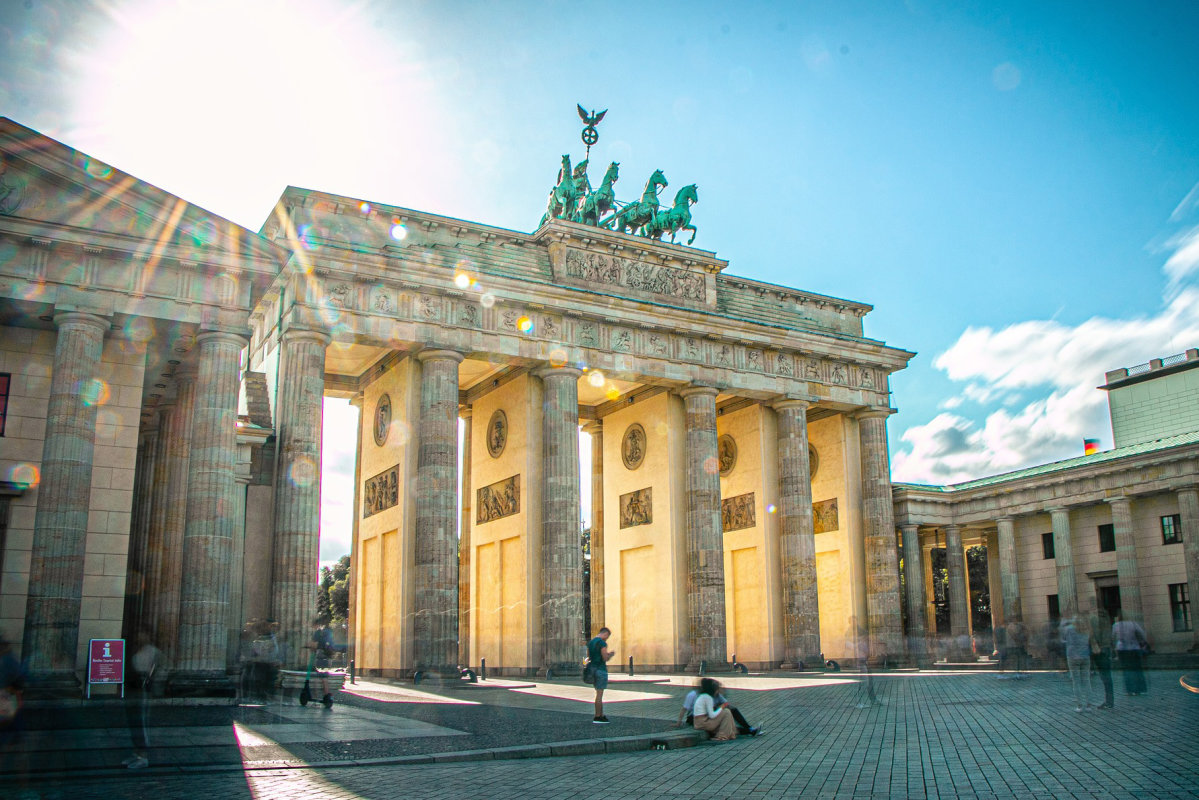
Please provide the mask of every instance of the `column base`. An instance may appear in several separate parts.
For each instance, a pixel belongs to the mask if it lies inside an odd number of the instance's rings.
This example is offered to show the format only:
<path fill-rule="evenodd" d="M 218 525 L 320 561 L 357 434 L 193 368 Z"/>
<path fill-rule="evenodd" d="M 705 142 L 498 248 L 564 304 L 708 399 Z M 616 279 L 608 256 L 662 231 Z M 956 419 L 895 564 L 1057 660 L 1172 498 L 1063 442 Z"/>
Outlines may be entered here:
<path fill-rule="evenodd" d="M 236 697 L 236 686 L 229 676 L 223 672 L 205 671 L 180 671 L 174 673 L 168 678 L 166 691 L 169 696 L 193 697 Z"/>
<path fill-rule="evenodd" d="M 727 661 L 706 661 L 695 660 L 690 662 L 685 666 L 683 671 L 688 673 L 699 674 L 728 673 L 733 670 L 732 663 Z"/>

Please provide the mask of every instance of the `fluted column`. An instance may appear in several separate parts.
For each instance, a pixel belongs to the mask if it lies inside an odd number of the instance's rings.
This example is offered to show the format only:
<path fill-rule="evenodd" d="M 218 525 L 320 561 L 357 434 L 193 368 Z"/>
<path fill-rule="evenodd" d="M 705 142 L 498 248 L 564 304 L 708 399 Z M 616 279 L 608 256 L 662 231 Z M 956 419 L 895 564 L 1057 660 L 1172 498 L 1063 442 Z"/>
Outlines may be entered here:
<path fill-rule="evenodd" d="M 102 354 L 103 339 L 110 323 L 99 316 L 78 312 L 61 312 L 54 316 L 57 332 L 36 506 L 22 651 L 33 677 L 49 683 L 74 684 L 92 471 L 97 407 L 92 400 Z"/>
<path fill-rule="evenodd" d="M 951 646 L 956 650 L 958 637 L 969 635 L 969 601 L 965 552 L 962 540 L 960 527 L 956 525 L 949 525 L 944 528 L 946 539 L 946 561 L 950 614 L 950 631 L 954 641 Z"/>
<path fill-rule="evenodd" d="M 168 663 L 177 664 L 181 589 L 183 576 L 184 538 L 188 517 L 188 496 L 191 456 L 193 421 L 196 403 L 196 368 L 193 362 L 176 373 L 176 394 L 174 406 L 164 416 L 163 442 L 160 457 L 163 466 L 158 472 L 160 485 L 156 487 L 156 502 L 160 492 L 164 498 L 161 516 L 156 510 L 152 530 L 152 572 L 154 584 L 155 623 L 152 627 L 159 647 L 168 655 Z"/>
<path fill-rule="evenodd" d="M 1122 496 L 1108 499 L 1111 510 L 1117 561 L 1117 573 L 1122 614 L 1126 619 L 1143 620 L 1143 612 L 1140 588 L 1139 572 L 1131 510 L 1131 500 Z"/>
<path fill-rule="evenodd" d="M 225 683 L 230 567 L 236 508 L 236 427 L 240 353 L 246 342 L 241 335 L 219 331 L 204 331 L 197 337 L 198 365 L 187 482 L 186 523 L 183 536 L 178 645 L 172 685 L 181 688 Z"/>
<path fill-rule="evenodd" d="M 473 493 L 471 480 L 472 470 L 472 446 L 473 416 L 472 409 L 468 406 L 459 410 L 463 434 L 461 463 L 461 523 L 458 558 L 458 611 L 459 617 L 458 664 L 463 666 L 470 665 L 470 628 L 471 566 L 471 555 L 472 497 Z"/>
<path fill-rule="evenodd" d="M 149 520 L 152 510 L 152 485 L 155 466 L 159 428 L 156 416 L 140 433 L 140 437 L 131 521 L 129 550 L 127 564 L 124 630 L 125 638 L 135 640 L 149 613 L 147 587 Z"/>
<path fill-rule="evenodd" d="M 350 583 L 348 600 L 347 623 L 348 640 L 347 647 L 347 666 L 351 666 L 350 662 L 357 662 L 358 618 L 357 597 L 360 588 L 358 584 L 359 542 L 360 521 L 362 516 L 362 443 L 366 423 L 363 406 L 363 393 L 359 392 L 350 399 L 350 404 L 358 409 L 355 441 L 354 484 L 351 542 Z"/>
<path fill-rule="evenodd" d="M 687 526 L 686 539 L 688 559 L 688 616 L 691 650 L 689 666 L 698 667 L 703 661 L 709 670 L 719 669 L 727 663 L 723 536 L 720 511 L 720 493 L 715 402 L 718 391 L 712 387 L 693 387 L 680 391 L 685 403 L 685 433 L 687 476 Z"/>
<path fill-rule="evenodd" d="M 1199 652 L 1199 590 L 1199 487 L 1192 486 L 1178 489 L 1176 493 L 1179 507 L 1180 524 L 1188 589 L 1188 596 L 1190 603 L 1193 635 L 1196 641 L 1190 652 Z"/>
<path fill-rule="evenodd" d="M 420 671 L 450 674 L 456 665 L 458 633 L 457 478 L 458 365 L 464 359 L 460 353 L 447 350 L 427 350 L 417 354 L 422 366 L 420 392 L 419 440 L 416 501 L 414 665 Z"/>
<path fill-rule="evenodd" d="M 319 580 L 318 559 L 325 352 L 330 337 L 317 331 L 290 329 L 282 335 L 277 393 L 277 465 L 275 479 L 275 506 L 272 548 L 272 613 L 279 625 L 288 663 L 298 667 L 307 660 L 305 647 L 315 614 L 315 588 Z"/>
<path fill-rule="evenodd" d="M 1005 622 L 1022 619 L 1019 576 L 1014 537 L 1014 520 L 1009 517 L 1003 517 L 996 520 L 997 528 L 997 544 L 1002 592 L 1002 608 Z"/>
<path fill-rule="evenodd" d="M 801 661 L 811 664 L 822 663 L 814 529 L 813 524 L 808 434 L 806 413 L 810 403 L 802 399 L 785 399 L 772 405 L 777 413 L 780 553 L 782 578 L 784 667 L 795 667 Z"/>
<path fill-rule="evenodd" d="M 1063 618 L 1068 618 L 1078 611 L 1077 600 L 1077 585 L 1072 551 L 1069 509 L 1057 507 L 1049 509 L 1051 515 L 1058 591 L 1059 611 Z"/>
<path fill-rule="evenodd" d="M 904 653 L 898 575 L 898 565 L 886 428 L 886 421 L 891 409 L 869 409 L 858 413 L 860 448 L 862 467 L 862 519 L 864 528 L 866 593 L 872 660 L 888 655 L 901 659 Z"/>
<path fill-rule="evenodd" d="M 598 629 L 606 624 L 605 619 L 606 607 L 605 601 L 603 472 L 603 428 L 602 421 L 596 420 L 586 424 L 583 429 L 591 438 L 591 520 L 590 543 L 590 591 L 591 629 L 586 635 L 593 635 Z"/>
<path fill-rule="evenodd" d="M 924 577 L 923 550 L 920 541 L 918 524 L 905 524 L 900 526 L 903 544 L 905 589 L 908 608 L 908 640 L 916 650 L 910 654 L 917 659 L 923 659 L 927 634 L 926 616 L 927 612 L 927 596 Z"/>
<path fill-rule="evenodd" d="M 577 382 L 582 370 L 563 366 L 538 370 L 535 374 L 542 379 L 544 387 L 543 413 L 542 576 L 542 629 L 545 652 L 544 659 L 546 667 L 565 674 L 574 670 L 583 640 L 582 575 L 578 410 Z"/>

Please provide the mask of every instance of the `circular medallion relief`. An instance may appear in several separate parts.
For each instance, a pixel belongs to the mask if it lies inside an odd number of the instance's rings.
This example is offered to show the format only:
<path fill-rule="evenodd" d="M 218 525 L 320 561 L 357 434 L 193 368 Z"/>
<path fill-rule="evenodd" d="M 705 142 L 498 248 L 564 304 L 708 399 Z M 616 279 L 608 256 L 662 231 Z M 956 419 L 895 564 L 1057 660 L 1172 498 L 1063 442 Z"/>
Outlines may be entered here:
<path fill-rule="evenodd" d="M 383 394 L 377 402 L 373 422 L 373 434 L 376 445 L 381 447 L 386 441 L 390 431 L 392 414 L 391 401 L 388 394 Z"/>
<path fill-rule="evenodd" d="M 625 467 L 630 470 L 634 470 L 641 466 L 645 455 L 647 440 L 646 434 L 641 424 L 635 423 L 627 428 L 623 437 L 621 447 L 621 456 Z"/>
<path fill-rule="evenodd" d="M 505 448 L 508 435 L 508 425 L 505 413 L 501 410 L 497 409 L 492 415 L 487 427 L 486 438 L 487 450 L 491 457 L 498 458 Z"/>
<path fill-rule="evenodd" d="M 815 448 L 810 445 L 809 448 L 809 479 L 813 481 L 817 474 L 819 465 L 819 457 Z"/>
<path fill-rule="evenodd" d="M 720 476 L 725 477 L 729 475 L 735 466 L 738 452 L 736 443 L 732 436 L 725 434 L 718 437 L 718 454 L 719 472 Z"/>

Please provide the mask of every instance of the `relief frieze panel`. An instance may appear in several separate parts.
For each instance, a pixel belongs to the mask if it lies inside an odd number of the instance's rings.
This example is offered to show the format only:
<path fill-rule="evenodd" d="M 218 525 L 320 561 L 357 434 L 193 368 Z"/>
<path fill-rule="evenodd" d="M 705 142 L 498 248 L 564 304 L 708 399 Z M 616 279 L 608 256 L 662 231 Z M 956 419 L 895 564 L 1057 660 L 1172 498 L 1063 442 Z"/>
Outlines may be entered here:
<path fill-rule="evenodd" d="M 702 302 L 706 299 L 705 281 L 702 274 L 676 268 L 654 265 L 631 259 L 571 249 L 567 249 L 565 256 L 565 270 L 567 276 L 588 283 L 634 289 L 662 296 Z"/>
<path fill-rule="evenodd" d="M 619 496 L 620 516 L 619 528 L 623 529 L 652 523 L 652 487 L 646 487 Z"/>
<path fill-rule="evenodd" d="M 520 494 L 519 483 L 520 476 L 518 474 L 481 488 L 477 490 L 476 524 L 482 524 L 519 513 L 519 498 Z"/>
<path fill-rule="evenodd" d="M 364 485 L 363 502 L 363 519 L 398 505 L 398 464 L 366 480 Z"/>
<path fill-rule="evenodd" d="M 756 523 L 755 500 L 755 493 L 751 492 L 721 500 L 721 510 L 722 530 L 726 532 L 755 527 Z"/>
<path fill-rule="evenodd" d="M 825 500 L 813 503 L 813 524 L 815 533 L 829 532 L 838 530 L 839 525 L 838 502 L 836 498 Z"/>

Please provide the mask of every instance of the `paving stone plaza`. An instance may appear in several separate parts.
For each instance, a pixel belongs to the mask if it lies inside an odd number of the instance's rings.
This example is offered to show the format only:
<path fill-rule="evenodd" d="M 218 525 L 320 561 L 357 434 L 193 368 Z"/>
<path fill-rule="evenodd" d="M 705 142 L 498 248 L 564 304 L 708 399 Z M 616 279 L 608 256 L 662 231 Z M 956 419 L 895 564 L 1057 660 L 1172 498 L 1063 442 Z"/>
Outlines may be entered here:
<path fill-rule="evenodd" d="M 1181 686 L 1178 672 L 1152 672 L 1148 694 L 1133 698 L 1118 691 L 1114 710 L 1074 714 L 1067 675 L 1040 671 L 1023 680 L 998 680 L 994 672 L 895 672 L 872 677 L 877 704 L 870 704 L 859 675 L 775 673 L 727 679 L 731 699 L 766 734 L 722 744 L 693 742 L 693 732 L 673 728 L 690 677 L 614 680 L 609 695 L 610 726 L 591 726 L 588 688 L 578 683 L 499 681 L 432 692 L 396 685 L 362 682 L 342 693 L 332 710 L 289 702 L 258 708 L 156 706 L 151 713 L 151 768 L 132 774 L 119 764 L 130 748 L 120 709 L 107 715 L 109 727 L 77 727 L 61 718 L 59 730 L 26 732 L 23 755 L 45 769 L 25 783 L 8 770 L 1 777 L 5 798 L 361 798 L 422 797 L 560 798 L 602 785 L 604 797 L 961 797 L 1194 798 L 1199 784 L 1199 696 Z M 617 752 L 658 742 L 670 749 Z M 79 726 L 103 725 L 96 716 L 76 719 Z"/>

